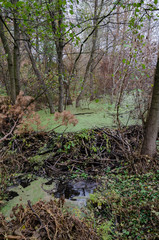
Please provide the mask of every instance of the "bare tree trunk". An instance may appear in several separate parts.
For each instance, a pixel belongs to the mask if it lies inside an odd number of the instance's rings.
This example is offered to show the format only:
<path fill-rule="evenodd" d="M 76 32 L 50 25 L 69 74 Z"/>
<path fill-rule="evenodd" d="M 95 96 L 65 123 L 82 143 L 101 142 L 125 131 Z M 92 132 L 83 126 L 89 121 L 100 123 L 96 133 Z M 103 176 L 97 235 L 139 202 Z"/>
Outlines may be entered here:
<path fill-rule="evenodd" d="M 156 141 L 158 133 L 159 119 L 159 52 L 157 62 L 154 79 L 154 84 L 152 96 L 151 104 L 146 122 L 145 127 L 143 144 L 142 145 L 141 154 L 143 155 L 147 155 L 151 157 L 154 157 L 156 154 Z"/>
<path fill-rule="evenodd" d="M 30 60 L 31 61 L 34 72 L 37 77 L 37 78 L 41 84 L 43 88 L 46 92 L 46 97 L 49 105 L 50 111 L 51 114 L 55 113 L 55 111 L 52 98 L 50 91 L 48 90 L 46 85 L 44 81 L 41 73 L 38 69 L 36 65 L 36 63 L 34 59 L 33 55 L 31 51 L 31 47 L 30 47 L 28 42 L 27 44 L 26 42 L 25 47 L 28 53 Z"/>
<path fill-rule="evenodd" d="M 57 48 L 57 53 L 58 69 L 58 73 L 59 89 L 59 98 L 58 111 L 61 112 L 63 111 L 64 103 L 64 91 L 63 76 L 63 63 L 62 58 L 63 46 L 62 48 L 60 42 L 59 45 Z"/>
<path fill-rule="evenodd" d="M 64 106 L 64 110 L 66 110 L 66 108 L 68 105 L 72 105 L 72 100 L 70 92 L 70 79 L 67 80 L 69 81 L 64 83 L 65 95 Z"/>
<path fill-rule="evenodd" d="M 116 53 L 116 49 L 119 35 L 119 29 L 120 25 L 119 22 L 120 6 L 117 6 L 117 10 L 116 14 L 117 12 L 116 18 L 117 24 L 114 34 L 113 46 L 112 57 L 112 67 L 113 71 L 112 78 L 112 86 L 111 99 L 111 103 L 113 103 L 114 99 L 114 97 L 116 89 L 116 83 L 115 79 L 116 79 L 115 73 L 117 72 L 116 70 L 118 67 L 118 61 Z"/>
<path fill-rule="evenodd" d="M 90 68 L 90 100 L 92 101 L 94 99 L 93 88 L 93 77 L 94 63 L 94 59 L 92 59 L 92 62 Z M 94 52 L 95 54 L 97 40 L 98 34 L 98 29 L 97 27 L 92 36 L 92 48 L 93 58 L 94 56 Z M 98 16 L 97 12 L 98 6 L 98 0 L 95 0 L 94 15 L 93 26 L 96 26 L 98 19 L 97 21 Z"/>
<path fill-rule="evenodd" d="M 88 74 L 90 78 L 90 99 L 93 98 L 93 76 L 92 72 L 94 69 L 94 55 L 96 47 L 97 40 L 98 36 L 98 19 L 100 15 L 102 8 L 103 4 L 103 0 L 101 2 L 99 12 L 97 12 L 98 8 L 98 0 L 94 0 L 94 13 L 93 28 L 94 30 L 92 34 L 92 46 L 89 59 L 86 68 L 84 78 L 82 84 L 81 90 L 78 96 L 77 95 L 76 103 L 76 107 L 79 107 L 80 103 L 80 99 L 81 100 L 85 90 L 84 88 L 87 80 Z"/>
<path fill-rule="evenodd" d="M 59 96 L 58 111 L 61 112 L 63 111 L 64 105 L 64 93 L 63 74 L 63 51 L 64 47 L 63 40 L 63 22 L 64 16 L 62 7 L 64 6 L 60 0 L 56 0 L 54 8 L 48 8 L 49 13 L 52 20 L 51 22 L 52 26 L 52 31 L 53 31 L 56 48 L 57 56 L 58 75 L 59 89 Z M 50 0 L 50 2 L 53 2 L 53 0 Z M 54 20 L 57 19 L 57 21 Z M 54 11 L 56 10 L 57 12 Z M 55 16 L 56 14 L 56 18 Z"/>
<path fill-rule="evenodd" d="M 13 18 L 14 24 L 14 46 L 13 57 L 14 69 L 14 73 L 15 85 L 16 97 L 19 94 L 20 90 L 20 34 L 19 23 L 17 21 L 17 11 L 15 8 L 14 13 L 14 20 Z M 13 3 L 15 4 L 20 1 L 18 0 L 13 0 Z"/>
<path fill-rule="evenodd" d="M 84 90 L 85 84 L 89 73 L 90 65 L 91 67 L 92 55 L 93 55 L 91 51 L 91 54 L 88 62 L 86 68 L 84 78 L 82 83 L 81 90 L 78 96 L 77 95 L 76 103 L 76 107 L 79 107 L 80 105 L 80 100 L 82 99 L 85 89 Z"/>
<path fill-rule="evenodd" d="M 14 67 L 13 63 L 12 54 L 10 50 L 9 44 L 7 38 L 6 39 L 4 28 L 1 13 L 0 15 L 0 36 L 3 46 L 3 47 L 5 51 L 5 53 L 7 56 L 8 69 L 10 82 L 10 97 L 13 104 L 15 103 L 16 97 L 15 85 L 14 72 Z"/>
<path fill-rule="evenodd" d="M 8 72 L 5 68 L 5 66 L 3 66 L 3 62 L 0 67 L 1 67 L 2 81 L 3 85 L 4 83 L 5 89 L 6 91 L 8 96 L 10 96 L 10 83 L 8 77 Z"/>
<path fill-rule="evenodd" d="M 58 66 L 58 72 L 59 90 L 59 100 L 58 111 L 61 112 L 63 111 L 64 105 L 64 92 L 63 75 L 63 47 L 64 49 L 63 42 L 63 36 L 62 38 L 63 32 L 63 27 L 62 27 L 64 15 L 63 16 L 63 12 L 59 2 L 61 1 L 59 0 L 58 1 L 58 19 L 58 25 L 56 31 L 58 30 L 59 32 L 59 36 L 58 41 L 56 41 L 57 60 Z"/>

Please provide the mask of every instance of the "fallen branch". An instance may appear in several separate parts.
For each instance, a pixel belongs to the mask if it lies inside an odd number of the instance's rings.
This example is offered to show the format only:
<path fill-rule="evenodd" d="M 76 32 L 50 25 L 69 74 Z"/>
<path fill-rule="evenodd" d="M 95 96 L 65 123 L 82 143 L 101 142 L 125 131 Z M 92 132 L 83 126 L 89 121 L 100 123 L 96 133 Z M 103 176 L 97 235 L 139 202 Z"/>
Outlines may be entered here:
<path fill-rule="evenodd" d="M 93 114 L 95 112 L 89 112 L 85 113 L 78 113 L 73 115 L 84 115 L 89 114 Z"/>
<path fill-rule="evenodd" d="M 41 228 L 45 229 L 46 232 L 49 240 L 51 240 L 51 238 L 49 236 L 48 230 L 47 229 L 42 222 L 40 218 L 36 213 L 34 209 L 32 208 L 30 200 L 28 200 L 28 205 L 32 211 L 39 221 L 41 225 Z"/>
<path fill-rule="evenodd" d="M 19 117 L 15 122 L 9 133 L 7 133 L 4 137 L 0 139 L 0 143 L 1 142 L 7 139 L 13 132 L 19 120 Z"/>
<path fill-rule="evenodd" d="M 22 239 L 22 236 L 15 236 L 9 235 L 5 235 L 5 239 L 11 239 L 15 240 L 18 239 Z"/>

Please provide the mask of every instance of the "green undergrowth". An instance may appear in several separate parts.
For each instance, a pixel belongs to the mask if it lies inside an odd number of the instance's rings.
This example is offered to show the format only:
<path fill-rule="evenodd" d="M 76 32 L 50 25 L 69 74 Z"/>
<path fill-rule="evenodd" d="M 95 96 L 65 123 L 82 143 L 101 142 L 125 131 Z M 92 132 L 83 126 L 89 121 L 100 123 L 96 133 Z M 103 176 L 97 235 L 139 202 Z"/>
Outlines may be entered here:
<path fill-rule="evenodd" d="M 108 174 L 103 180 L 103 184 L 101 188 L 95 193 L 90 195 L 89 207 L 93 212 L 94 219 L 96 219 L 96 227 L 102 239 L 159 239 L 159 190 L 158 186 L 159 176 L 159 172 L 155 173 L 149 173 L 142 175 L 136 175 L 130 176 L 126 174 L 122 175 L 118 175 Z"/>
<path fill-rule="evenodd" d="M 7 94 L 5 88 L 4 89 L 1 85 L 0 88 L 0 96 L 7 96 Z"/>
<path fill-rule="evenodd" d="M 102 99 L 93 101 L 88 103 L 86 100 L 82 100 L 81 107 L 77 108 L 75 108 L 75 102 L 72 106 L 68 106 L 66 110 L 70 111 L 71 113 L 75 115 L 78 120 L 78 124 L 76 126 L 70 125 L 66 127 L 67 126 L 62 126 L 54 130 L 57 132 L 64 132 L 62 131 L 71 132 L 75 132 L 80 131 L 84 129 L 88 129 L 98 127 L 117 127 L 115 103 L 111 104 L 110 100 L 107 96 Z M 137 114 L 134 110 L 134 101 L 132 97 L 132 96 L 127 95 L 129 96 L 125 97 L 120 109 L 120 120 L 122 125 L 132 125 L 141 124 L 140 120 L 136 119 Z M 37 112 L 40 116 L 41 122 L 47 131 L 57 127 L 58 123 L 54 120 L 54 115 L 50 114 L 48 109 L 39 111 Z M 35 130 L 39 130 L 37 126 L 35 126 Z"/>

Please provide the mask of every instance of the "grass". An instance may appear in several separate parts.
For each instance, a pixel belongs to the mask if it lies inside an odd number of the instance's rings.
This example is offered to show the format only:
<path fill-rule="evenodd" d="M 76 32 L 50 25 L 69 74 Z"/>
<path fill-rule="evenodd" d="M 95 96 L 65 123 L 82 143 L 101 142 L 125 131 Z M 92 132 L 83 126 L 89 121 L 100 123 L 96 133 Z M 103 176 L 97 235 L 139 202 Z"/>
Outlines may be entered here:
<path fill-rule="evenodd" d="M 114 98 L 114 103 L 111 103 L 110 96 L 106 96 L 101 99 L 97 99 L 91 102 L 86 99 L 81 101 L 81 107 L 77 108 L 75 107 L 75 103 L 71 106 L 67 106 L 67 110 L 74 114 L 78 120 L 78 124 L 75 126 L 71 125 L 65 126 L 58 127 L 55 131 L 61 133 L 65 131 L 68 132 L 76 132 L 80 131 L 84 129 L 89 129 L 97 127 L 103 127 L 114 128 L 118 127 L 116 120 L 116 109 L 115 104 L 116 100 Z M 135 101 L 135 96 L 133 92 L 124 95 L 122 103 L 120 109 L 120 117 L 121 125 L 125 126 L 132 125 L 141 124 L 141 120 L 140 120 L 135 117 L 138 115 L 135 109 L 134 111 Z M 41 121 L 41 125 L 44 127 L 44 131 L 49 131 L 57 127 L 60 124 L 54 120 L 54 115 L 50 114 L 49 109 L 39 110 L 38 112 Z M 5 90 L 0 87 L 0 95 L 2 96 L 6 95 Z M 41 128 L 37 125 L 33 125 L 35 131 L 37 131 Z"/>
<path fill-rule="evenodd" d="M 62 126 L 56 129 L 55 131 L 60 132 L 66 131 L 67 132 L 75 132 L 80 131 L 84 129 L 88 129 L 98 127 L 104 127 L 117 128 L 116 117 L 115 103 L 111 104 L 109 99 L 110 98 L 106 97 L 104 98 L 99 100 L 93 101 L 91 103 L 83 100 L 81 104 L 81 107 L 77 108 L 75 108 L 75 104 L 71 105 L 73 106 L 68 106 L 66 110 L 70 111 L 71 113 L 76 115 L 76 117 L 78 120 L 78 124 L 74 127 L 73 125 L 69 125 L 66 130 L 66 127 L 67 126 Z M 123 126 L 124 125 L 130 125 L 141 124 L 141 121 L 135 118 L 135 112 L 133 111 L 134 103 L 132 96 L 128 95 L 127 95 L 120 109 L 120 120 Z M 54 115 L 50 114 L 48 109 L 44 110 L 38 111 L 42 124 L 42 126 L 45 126 L 45 130 L 48 131 L 55 128 L 55 127 L 60 124 L 58 123 L 54 120 Z M 35 129 L 39 129 L 36 126 Z"/>

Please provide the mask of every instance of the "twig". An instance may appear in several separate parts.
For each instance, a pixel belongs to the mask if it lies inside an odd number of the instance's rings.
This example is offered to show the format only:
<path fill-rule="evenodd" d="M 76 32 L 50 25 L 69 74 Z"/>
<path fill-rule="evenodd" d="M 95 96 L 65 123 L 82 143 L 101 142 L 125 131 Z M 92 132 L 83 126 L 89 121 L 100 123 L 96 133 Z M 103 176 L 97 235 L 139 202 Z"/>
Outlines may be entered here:
<path fill-rule="evenodd" d="M 86 143 L 85 145 L 84 141 L 82 137 L 82 142 L 85 148 L 86 155 L 88 156 L 88 153 Z"/>
<path fill-rule="evenodd" d="M 11 135 L 15 128 L 19 120 L 19 117 L 15 122 L 9 133 L 7 133 L 4 137 L 0 139 L 0 143 L 1 142 L 7 139 L 7 137 Z"/>
<path fill-rule="evenodd" d="M 9 235 L 5 235 L 6 240 L 7 239 L 11 239 L 15 240 L 18 239 L 22 239 L 22 236 L 17 236 Z"/>
<path fill-rule="evenodd" d="M 26 201 L 28 202 L 28 205 L 29 207 L 32 211 L 39 221 L 41 225 L 41 228 L 44 228 L 46 232 L 49 239 L 50 240 L 51 240 L 49 236 L 48 231 L 42 222 L 40 218 L 36 213 L 34 209 L 33 209 L 31 205 L 31 201 L 30 200 Z"/>
<path fill-rule="evenodd" d="M 52 167 L 55 168 L 56 165 L 65 154 L 61 154 L 61 155 L 57 160 Z"/>

